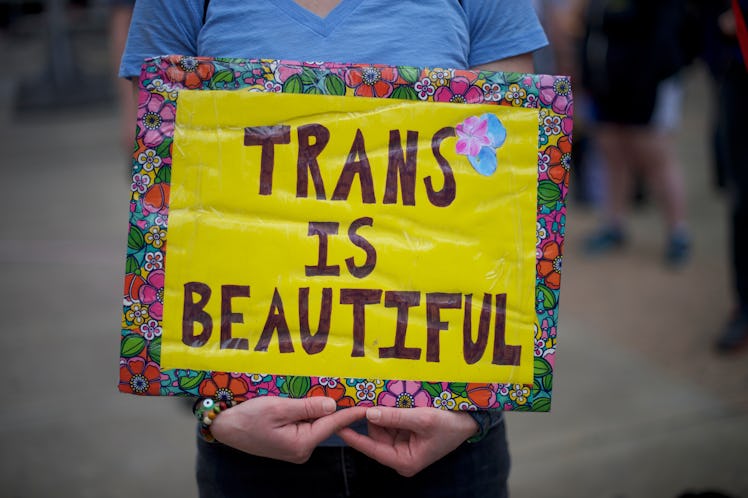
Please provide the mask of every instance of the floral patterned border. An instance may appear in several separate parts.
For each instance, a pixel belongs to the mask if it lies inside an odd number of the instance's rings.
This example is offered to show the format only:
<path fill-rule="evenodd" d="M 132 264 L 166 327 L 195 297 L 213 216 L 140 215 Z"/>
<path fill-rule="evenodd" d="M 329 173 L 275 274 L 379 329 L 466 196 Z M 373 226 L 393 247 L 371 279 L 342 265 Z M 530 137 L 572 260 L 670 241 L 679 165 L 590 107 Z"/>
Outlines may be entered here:
<path fill-rule="evenodd" d="M 378 65 L 348 65 L 324 63 L 166 56 L 146 60 L 141 72 L 136 142 L 132 160 L 133 167 L 122 323 L 119 391 L 134 394 L 172 396 L 206 396 L 221 400 L 245 400 L 256 396 L 271 395 L 292 397 L 327 396 L 336 399 L 339 406 L 428 406 L 453 410 L 499 409 L 517 411 L 546 411 L 550 410 L 557 330 L 559 295 L 570 160 L 573 102 L 569 78 L 559 76 Z M 539 109 L 538 138 L 538 177 L 535 350 L 533 384 L 487 384 L 293 376 L 160 369 L 161 329 L 171 163 L 171 149 L 179 90 L 183 89 L 236 90 L 356 96 L 443 102 L 482 103 Z"/>

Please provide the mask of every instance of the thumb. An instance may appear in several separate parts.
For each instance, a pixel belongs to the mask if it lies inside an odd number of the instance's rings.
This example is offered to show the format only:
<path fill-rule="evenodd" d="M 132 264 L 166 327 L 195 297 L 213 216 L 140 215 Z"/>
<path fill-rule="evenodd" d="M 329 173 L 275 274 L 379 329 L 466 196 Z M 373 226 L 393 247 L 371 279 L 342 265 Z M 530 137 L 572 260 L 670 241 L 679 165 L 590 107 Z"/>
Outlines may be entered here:
<path fill-rule="evenodd" d="M 336 402 L 332 398 L 317 396 L 307 398 L 288 400 L 285 418 L 289 421 L 297 421 L 312 420 L 332 414 L 336 411 Z"/>

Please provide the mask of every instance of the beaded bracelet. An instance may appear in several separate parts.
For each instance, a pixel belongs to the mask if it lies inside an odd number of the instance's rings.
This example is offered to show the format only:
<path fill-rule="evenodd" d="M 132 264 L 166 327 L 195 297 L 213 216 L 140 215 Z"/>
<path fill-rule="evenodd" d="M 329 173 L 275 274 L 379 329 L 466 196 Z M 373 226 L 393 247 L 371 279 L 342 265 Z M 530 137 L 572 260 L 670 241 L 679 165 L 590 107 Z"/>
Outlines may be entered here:
<path fill-rule="evenodd" d="M 210 428 L 215 418 L 220 412 L 236 405 L 236 401 L 219 401 L 217 402 L 210 398 L 198 398 L 193 406 L 193 413 L 199 422 L 199 433 L 204 440 L 210 442 L 214 442 L 215 438 L 212 434 Z"/>

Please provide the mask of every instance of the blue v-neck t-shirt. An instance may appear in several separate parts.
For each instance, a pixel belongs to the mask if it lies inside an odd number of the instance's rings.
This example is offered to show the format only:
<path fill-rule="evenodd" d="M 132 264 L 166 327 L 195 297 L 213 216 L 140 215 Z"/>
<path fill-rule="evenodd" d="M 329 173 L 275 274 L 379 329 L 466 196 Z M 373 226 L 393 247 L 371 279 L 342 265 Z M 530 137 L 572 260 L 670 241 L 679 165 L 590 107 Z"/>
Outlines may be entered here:
<path fill-rule="evenodd" d="M 343 0 L 323 19 L 291 0 L 211 0 L 205 13 L 205 0 L 138 0 L 135 5 L 131 27 L 120 69 L 120 77 L 138 77 L 143 60 L 148 57 L 171 54 L 245 58 L 262 58 L 349 63 L 374 63 L 463 69 L 533 51 L 547 45 L 547 40 L 530 0 L 364 0 Z"/>

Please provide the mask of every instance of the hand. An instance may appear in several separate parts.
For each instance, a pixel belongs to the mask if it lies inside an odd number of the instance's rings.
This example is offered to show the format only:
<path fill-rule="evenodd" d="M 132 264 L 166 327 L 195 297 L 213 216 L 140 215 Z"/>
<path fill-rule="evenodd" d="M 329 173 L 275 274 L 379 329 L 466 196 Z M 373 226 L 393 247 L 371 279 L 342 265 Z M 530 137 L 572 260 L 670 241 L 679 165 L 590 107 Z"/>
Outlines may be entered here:
<path fill-rule="evenodd" d="M 220 412 L 211 426 L 211 432 L 217 440 L 229 446 L 254 455 L 297 463 L 303 463 L 307 461 L 317 445 L 339 430 L 364 417 L 366 408 L 356 407 L 336 411 L 336 403 L 332 398 L 318 397 L 295 399 L 272 397 L 259 397 L 241 403 L 227 410 Z"/>
<path fill-rule="evenodd" d="M 477 432 L 478 424 L 466 413 L 447 411 L 431 408 L 417 408 L 409 409 L 382 407 L 377 407 L 366 410 L 369 430 L 368 436 L 360 434 L 349 428 L 343 428 L 337 433 L 347 444 L 382 464 L 391 467 L 403 476 L 410 477 L 447 454 Z"/>

